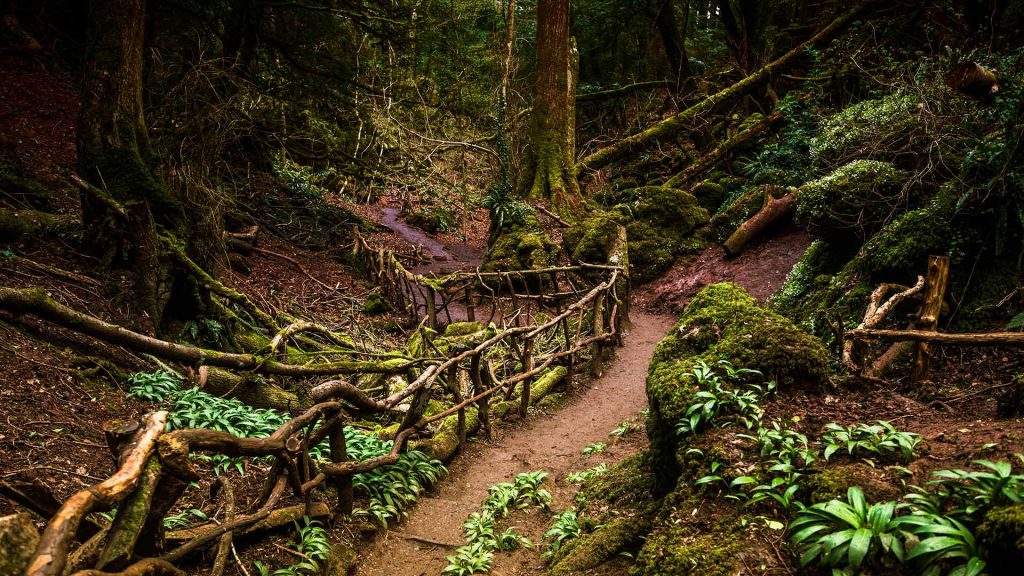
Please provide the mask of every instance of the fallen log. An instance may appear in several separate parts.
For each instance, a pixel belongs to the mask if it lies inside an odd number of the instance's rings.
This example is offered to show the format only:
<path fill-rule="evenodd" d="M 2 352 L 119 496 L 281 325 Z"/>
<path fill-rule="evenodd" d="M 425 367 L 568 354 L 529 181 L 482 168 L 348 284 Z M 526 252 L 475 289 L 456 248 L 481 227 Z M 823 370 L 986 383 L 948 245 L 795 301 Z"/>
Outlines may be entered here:
<path fill-rule="evenodd" d="M 301 365 L 289 364 L 264 358 L 258 355 L 220 352 L 166 341 L 139 333 L 72 309 L 55 301 L 41 288 L 19 289 L 0 287 L 0 309 L 16 315 L 29 314 L 61 326 L 137 352 L 148 353 L 158 357 L 191 365 L 202 364 L 238 370 L 250 370 L 263 373 L 287 376 L 325 376 L 354 373 L 402 373 L 423 360 L 392 359 L 380 361 L 348 361 Z"/>
<path fill-rule="evenodd" d="M 650 128 L 616 142 L 585 157 L 576 164 L 575 169 L 578 175 L 599 169 L 613 162 L 628 156 L 653 143 L 667 138 L 690 126 L 695 119 L 708 114 L 719 106 L 745 95 L 755 88 L 771 78 L 773 74 L 804 53 L 806 49 L 830 38 L 856 17 L 861 10 L 867 6 L 869 2 L 862 2 L 854 8 L 838 17 L 830 24 L 809 39 L 747 77 L 671 117 L 657 123 Z"/>
<path fill-rule="evenodd" d="M 738 227 L 723 245 L 727 256 L 732 257 L 739 255 L 748 244 L 752 240 L 773 224 L 792 214 L 796 208 L 796 198 L 799 191 L 793 191 L 778 199 L 774 198 L 769 194 L 766 195 L 765 204 L 757 213 Z"/>
<path fill-rule="evenodd" d="M 783 118 L 782 112 L 775 112 L 765 118 L 760 122 L 733 136 L 711 151 L 705 154 L 693 163 L 667 180 L 663 186 L 670 187 L 680 187 L 686 184 L 695 176 L 704 172 L 709 169 L 736 148 L 752 138 L 766 131 Z"/>
<path fill-rule="evenodd" d="M 26 576 L 60 576 L 67 560 L 69 547 L 82 520 L 89 513 L 113 508 L 132 492 L 138 484 L 145 465 L 156 446 L 157 439 L 163 432 L 169 413 L 162 411 L 148 415 L 120 469 L 108 479 L 75 493 L 65 502 L 48 523 L 26 571 Z"/>
<path fill-rule="evenodd" d="M 119 572 L 107 572 L 93 569 L 76 572 L 71 576 L 182 576 L 186 575 L 168 562 L 160 559 L 152 558 L 148 558 L 139 561 Z"/>
<path fill-rule="evenodd" d="M 854 329 L 846 333 L 847 338 L 861 338 L 891 341 L 925 342 L 946 345 L 969 346 L 998 346 L 1015 347 L 1024 346 L 1024 332 L 959 333 L 943 333 L 921 330 Z"/>
<path fill-rule="evenodd" d="M 924 289 L 925 283 L 924 277 L 919 276 L 917 282 L 913 287 L 909 287 L 893 284 L 881 284 L 872 292 L 863 320 L 856 330 L 870 329 L 877 325 L 897 304 L 910 297 L 919 293 Z M 857 372 L 861 371 L 860 359 L 862 350 L 858 340 L 851 338 L 845 338 L 842 347 L 842 362 L 852 371 Z M 894 290 L 899 291 L 882 304 L 882 300 L 888 292 Z"/>

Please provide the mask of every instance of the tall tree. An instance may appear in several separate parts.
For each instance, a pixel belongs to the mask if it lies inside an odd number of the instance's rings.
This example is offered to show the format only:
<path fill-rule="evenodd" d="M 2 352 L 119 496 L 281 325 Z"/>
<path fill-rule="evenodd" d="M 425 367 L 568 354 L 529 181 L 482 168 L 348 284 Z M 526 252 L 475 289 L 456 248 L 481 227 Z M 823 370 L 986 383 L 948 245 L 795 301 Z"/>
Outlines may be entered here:
<path fill-rule="evenodd" d="M 163 257 L 158 236 L 158 228 L 173 231 L 183 227 L 185 220 L 182 202 L 166 185 L 155 171 L 156 157 L 150 145 L 143 114 L 142 99 L 144 34 L 146 14 L 145 0 L 99 0 L 92 3 L 89 27 L 89 43 L 84 72 L 77 144 L 79 173 L 87 182 L 81 198 L 86 241 L 106 272 L 124 271 L 131 280 L 131 300 L 149 315 L 155 327 L 160 325 L 163 306 L 170 297 L 170 269 Z"/>
<path fill-rule="evenodd" d="M 677 82 L 681 82 L 691 75 L 690 63 L 684 42 L 684 35 L 680 33 L 676 17 L 674 0 L 658 0 L 658 3 L 654 20 L 661 40 L 673 75 Z"/>
<path fill-rule="evenodd" d="M 557 212 L 571 215 L 583 202 L 574 172 L 575 122 L 575 70 L 577 61 L 570 31 L 570 0 L 539 0 L 537 7 L 537 66 L 530 134 L 530 145 L 523 181 L 528 197 L 549 200 Z"/>

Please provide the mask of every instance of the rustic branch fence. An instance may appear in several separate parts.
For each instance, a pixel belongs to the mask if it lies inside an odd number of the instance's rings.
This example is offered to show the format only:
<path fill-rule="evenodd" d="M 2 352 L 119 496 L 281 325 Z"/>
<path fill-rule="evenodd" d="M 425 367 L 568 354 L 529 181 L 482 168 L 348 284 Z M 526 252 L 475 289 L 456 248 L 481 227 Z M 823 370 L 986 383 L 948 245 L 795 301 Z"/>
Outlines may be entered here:
<path fill-rule="evenodd" d="M 367 363 L 368 373 L 404 372 L 410 384 L 388 396 L 376 397 L 347 380 L 331 380 L 312 388 L 313 405 L 265 438 L 248 438 L 208 429 L 165 431 L 167 412 L 149 413 L 141 423 L 108 422 L 108 443 L 119 466 L 114 475 L 71 496 L 51 517 L 23 573 L 29 576 L 89 575 L 105 569 L 127 575 L 179 573 L 173 563 L 199 550 L 260 527 L 280 526 L 304 515 L 351 514 L 353 505 L 352 476 L 395 463 L 415 435 L 451 424 L 455 431 L 453 447 L 440 456 L 452 455 L 469 435 L 469 411 L 487 435 L 492 414 L 515 411 L 524 416 L 532 403 L 560 381 L 571 380 L 582 365 L 599 375 L 607 348 L 621 343 L 622 328 L 628 321 L 628 278 L 622 266 L 586 265 L 508 272 L 459 272 L 435 279 L 409 273 L 391 251 L 374 248 L 356 233 L 352 253 L 378 283 L 386 298 L 416 321 L 434 329 L 454 322 L 484 320 L 490 325 L 476 331 L 469 343 L 427 361 L 401 361 L 383 366 Z M 185 542 L 170 549 L 163 522 L 188 485 L 201 477 L 190 456 L 198 453 L 273 458 L 261 496 L 248 513 L 235 512 L 231 486 L 221 490 L 232 518 L 188 529 Z M 390 453 L 365 461 L 348 460 L 344 427 L 353 415 L 391 415 L 400 418 Z M 22 304 L 18 311 L 102 338 L 111 335 L 80 313 L 72 318 L 56 304 L 29 306 L 20 290 L 1 289 L 0 310 Z M 120 328 L 115 342 L 174 360 L 198 363 L 215 359 L 228 366 L 236 360 L 180 345 L 168 346 Z M 118 509 L 111 523 L 85 537 L 78 528 L 89 525 L 89 514 Z M 317 462 L 310 449 L 327 440 L 330 461 Z M 449 399 L 451 405 L 439 412 L 427 415 L 428 399 Z M 438 353 L 436 330 L 422 330 L 427 346 Z M 341 363 L 335 374 L 359 374 L 359 363 Z M 331 510 L 320 486 L 336 493 L 337 505 Z M 299 374 L 329 374 L 327 364 L 323 370 L 294 370 Z M 299 504 L 281 505 L 289 493 Z M 31 498 L 21 501 L 32 508 Z"/>

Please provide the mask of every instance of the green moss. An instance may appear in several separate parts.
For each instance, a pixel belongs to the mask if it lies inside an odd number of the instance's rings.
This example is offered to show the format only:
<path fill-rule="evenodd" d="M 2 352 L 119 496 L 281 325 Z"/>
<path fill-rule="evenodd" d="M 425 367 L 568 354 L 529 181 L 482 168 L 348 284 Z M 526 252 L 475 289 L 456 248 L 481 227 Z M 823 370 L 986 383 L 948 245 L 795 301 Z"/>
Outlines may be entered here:
<path fill-rule="evenodd" d="M 807 249 L 788 274 L 784 286 L 769 298 L 767 305 L 771 309 L 788 316 L 786 312 L 799 306 L 804 298 L 813 288 L 817 271 L 822 269 L 823 263 L 828 257 L 828 244 L 821 240 L 815 240 Z"/>
<path fill-rule="evenodd" d="M 651 528 L 650 519 L 643 515 L 614 517 L 601 524 L 592 532 L 581 537 L 562 549 L 558 557 L 548 572 L 549 576 L 559 576 L 581 572 L 597 567 L 615 556 L 620 552 L 638 544 Z"/>
<path fill-rule="evenodd" d="M 358 563 L 358 555 L 354 545 L 350 542 L 345 541 L 332 544 L 328 559 L 326 570 L 326 576 L 348 576 L 354 573 Z"/>
<path fill-rule="evenodd" d="M 55 234 L 72 230 L 76 225 L 73 219 L 66 217 L 33 210 L 12 210 L 0 207 L 0 242 L 8 242 L 15 241 L 27 236 Z"/>
<path fill-rule="evenodd" d="M 657 479 L 656 491 L 662 495 L 674 486 L 680 470 L 676 457 L 678 443 L 674 426 L 688 408 L 697 389 L 695 382 L 688 373 L 698 360 L 713 363 L 723 357 L 739 367 L 760 370 L 766 378 L 775 380 L 781 388 L 791 386 L 818 388 L 826 381 L 828 374 L 828 355 L 820 341 L 798 328 L 784 317 L 759 307 L 754 299 L 736 285 L 723 283 L 708 286 L 690 302 L 679 321 L 659 344 L 652 358 L 646 383 L 649 405 L 648 432 Z"/>
<path fill-rule="evenodd" d="M 987 569 L 992 574 L 1012 574 L 1019 573 L 1021 564 L 1024 563 L 1024 505 L 1017 505 L 995 508 L 987 512 L 981 524 L 978 526 L 976 536 L 981 545 L 988 550 L 987 558 L 988 564 Z"/>
<path fill-rule="evenodd" d="M 697 198 L 700 205 L 710 212 L 717 210 L 728 196 L 727 190 L 719 183 L 705 180 L 692 188 L 691 193 Z"/>
<path fill-rule="evenodd" d="M 916 114 L 919 103 L 913 96 L 890 95 L 879 99 L 859 102 L 822 121 L 819 134 L 811 140 L 811 157 L 816 166 L 836 166 L 856 158 L 873 158 L 891 160 L 901 153 L 907 153 L 905 145 L 909 143 L 919 123 Z"/>
<path fill-rule="evenodd" d="M 711 533 L 698 533 L 686 524 L 665 526 L 652 532 L 639 554 L 632 574 L 639 576 L 685 575 L 692 576 L 731 576 L 744 572 L 741 553 L 748 545 L 741 530 L 731 524 L 717 526 Z"/>
<path fill-rule="evenodd" d="M 593 478 L 583 485 L 578 494 L 578 501 L 582 502 L 579 510 L 584 514 L 592 514 L 609 507 L 641 509 L 652 501 L 651 494 L 653 483 L 653 474 L 650 466 L 649 452 L 641 451 L 623 460 L 611 467 L 605 474 Z"/>
<path fill-rule="evenodd" d="M 872 160 L 857 160 L 842 166 L 826 176 L 803 185 L 797 198 L 796 220 L 811 233 L 822 238 L 840 241 L 864 240 L 881 227 L 896 213 L 904 209 L 912 199 L 903 190 L 909 175 L 891 164 Z"/>
<path fill-rule="evenodd" d="M 391 305 L 383 296 L 379 291 L 374 291 L 369 294 L 362 307 L 362 311 L 367 314 L 382 314 L 391 310 Z"/>
<path fill-rule="evenodd" d="M 481 322 L 454 322 L 447 325 L 443 335 L 446 338 L 450 338 L 471 335 L 487 329 Z"/>
<path fill-rule="evenodd" d="M 602 264 L 608 261 L 619 233 L 619 229 L 621 225 L 617 219 L 605 213 L 600 213 L 594 216 L 581 220 L 563 232 L 563 246 L 573 262 L 582 262 Z"/>
<path fill-rule="evenodd" d="M 871 467 L 861 463 L 851 464 L 830 464 L 818 473 L 805 475 L 802 479 L 801 486 L 806 492 L 808 502 L 822 502 L 834 499 L 845 499 L 848 489 L 853 486 L 860 487 L 869 501 L 874 502 L 897 500 L 902 494 L 887 478 L 885 470 Z"/>
<path fill-rule="evenodd" d="M 535 215 L 529 214 L 522 223 L 513 223 L 500 228 L 491 234 L 487 253 L 481 268 L 485 272 L 508 271 L 544 268 L 556 263 L 558 247 L 547 237 Z"/>

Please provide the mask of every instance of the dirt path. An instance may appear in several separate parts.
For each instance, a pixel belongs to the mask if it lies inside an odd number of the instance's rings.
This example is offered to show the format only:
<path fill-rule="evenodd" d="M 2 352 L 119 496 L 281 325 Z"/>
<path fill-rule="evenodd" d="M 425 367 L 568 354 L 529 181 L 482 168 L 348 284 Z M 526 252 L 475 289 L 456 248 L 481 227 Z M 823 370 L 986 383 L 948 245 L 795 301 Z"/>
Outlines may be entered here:
<path fill-rule="evenodd" d="M 637 311 L 633 315 L 633 325 L 604 376 L 592 382 L 587 389 L 574 397 L 554 415 L 531 417 L 488 444 L 481 442 L 470 446 L 451 463 L 450 473 L 437 490 L 421 498 L 408 520 L 394 530 L 382 534 L 363 554 L 357 574 L 361 576 L 414 576 L 439 574 L 446 563 L 445 556 L 452 553 L 452 547 L 427 544 L 415 538 L 456 545 L 462 543 L 461 525 L 469 514 L 480 507 L 490 485 L 512 479 L 517 472 L 545 469 L 554 481 L 555 510 L 568 506 L 573 489 L 564 482 L 568 473 L 586 469 L 603 462 L 618 461 L 636 449 L 639 442 L 626 441 L 612 446 L 604 453 L 589 457 L 581 455 L 581 449 L 595 442 L 608 442 L 610 432 L 622 422 L 638 414 L 647 405 L 644 384 L 648 362 L 656 344 L 664 335 L 673 321 L 672 317 L 651 315 Z M 520 552 L 510 556 L 499 554 L 492 575 L 535 574 L 541 571 L 537 552 Z M 529 518 L 513 519 L 513 523 L 536 542 L 549 515 L 538 513 Z M 634 439 L 643 435 L 638 432 L 632 432 Z"/>

